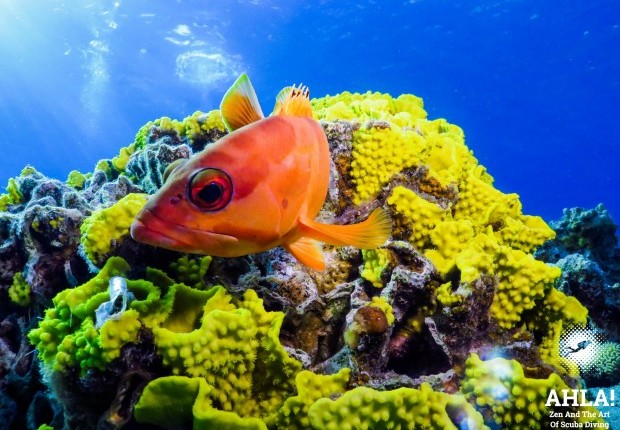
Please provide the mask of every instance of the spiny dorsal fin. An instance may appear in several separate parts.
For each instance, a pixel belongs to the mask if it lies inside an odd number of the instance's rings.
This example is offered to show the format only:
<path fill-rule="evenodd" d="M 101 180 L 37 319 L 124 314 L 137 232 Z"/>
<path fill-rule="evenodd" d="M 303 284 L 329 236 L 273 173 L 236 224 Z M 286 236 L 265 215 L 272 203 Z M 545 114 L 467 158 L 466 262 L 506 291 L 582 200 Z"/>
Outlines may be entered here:
<path fill-rule="evenodd" d="M 294 86 L 286 86 L 277 94 L 274 108 L 272 114 L 278 114 L 282 107 L 284 103 L 288 98 Z"/>
<path fill-rule="evenodd" d="M 259 102 L 254 89 L 246 73 L 242 73 L 237 79 L 224 96 L 220 105 L 220 112 L 222 116 L 224 124 L 229 131 L 233 131 L 246 125 L 264 118 Z"/>
<path fill-rule="evenodd" d="M 312 110 L 309 98 L 309 89 L 303 85 L 298 86 L 286 87 L 276 96 L 276 103 L 273 113 L 279 115 L 285 115 L 301 117 L 308 117 L 312 118 Z"/>

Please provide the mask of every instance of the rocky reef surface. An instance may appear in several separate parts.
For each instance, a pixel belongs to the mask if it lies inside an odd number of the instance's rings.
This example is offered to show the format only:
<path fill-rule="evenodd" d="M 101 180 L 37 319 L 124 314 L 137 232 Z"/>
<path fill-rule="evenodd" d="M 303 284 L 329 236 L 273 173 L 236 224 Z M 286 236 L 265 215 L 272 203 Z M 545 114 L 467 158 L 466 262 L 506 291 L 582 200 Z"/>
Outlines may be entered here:
<path fill-rule="evenodd" d="M 388 428 L 444 429 L 548 428 L 554 410 L 573 423 L 603 424 L 607 418 L 592 406 L 559 407 L 546 401 L 549 391 L 618 384 L 617 350 L 618 258 L 614 224 L 601 206 L 592 211 L 572 210 L 550 228 L 541 218 L 522 214 L 518 195 L 501 193 L 465 143 L 462 129 L 442 119 L 428 120 L 421 99 L 411 95 L 343 94 L 311 101 L 328 138 L 333 161 L 330 190 L 319 219 L 342 224 L 362 219 L 379 206 L 393 217 L 393 235 L 381 249 L 325 248 L 327 268 L 323 273 L 305 269 L 281 248 L 234 259 L 182 254 L 136 243 L 129 235 L 129 225 L 148 197 L 162 185 L 166 167 L 175 160 L 192 156 L 226 134 L 219 112 L 197 113 L 181 121 L 162 118 L 142 126 L 132 143 L 112 159 L 100 161 L 92 173 L 71 172 L 66 181 L 49 178 L 29 166 L 9 182 L 6 194 L 0 196 L 0 417 L 3 427 L 16 429 L 169 428 L 327 429 Z M 579 343 L 599 353 L 575 357 Z"/>

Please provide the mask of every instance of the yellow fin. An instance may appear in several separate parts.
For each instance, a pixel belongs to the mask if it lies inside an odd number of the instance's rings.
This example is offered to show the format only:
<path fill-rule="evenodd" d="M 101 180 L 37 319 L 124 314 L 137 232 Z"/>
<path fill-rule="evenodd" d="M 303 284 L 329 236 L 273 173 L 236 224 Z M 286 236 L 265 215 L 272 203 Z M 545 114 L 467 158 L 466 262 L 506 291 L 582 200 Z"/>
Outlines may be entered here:
<path fill-rule="evenodd" d="M 312 118 L 312 108 L 309 99 L 309 89 L 305 86 L 301 85 L 298 87 L 286 87 L 276 96 L 276 103 L 273 113 L 279 115 L 285 115 L 301 117 L 307 117 Z"/>
<path fill-rule="evenodd" d="M 283 244 L 283 247 L 297 259 L 301 263 L 308 267 L 318 271 L 323 271 L 325 268 L 324 255 L 323 257 L 322 246 L 317 241 L 306 237 L 302 237 L 291 243 Z"/>
<path fill-rule="evenodd" d="M 290 94 L 294 87 L 292 86 L 287 86 L 282 89 L 276 96 L 276 100 L 272 114 L 278 114 L 281 110 L 284 103 L 288 98 Z"/>
<path fill-rule="evenodd" d="M 224 96 L 220 105 L 220 111 L 224 124 L 229 131 L 233 131 L 246 125 L 264 118 L 264 116 L 254 89 L 246 73 L 242 73 L 237 79 Z"/>
<path fill-rule="evenodd" d="M 382 246 L 391 234 L 391 220 L 388 214 L 383 209 L 379 208 L 372 212 L 368 218 L 364 221 L 356 224 L 348 225 L 338 225 L 324 224 L 311 220 L 300 220 L 300 233 L 304 236 L 329 244 L 336 246 L 353 246 L 363 249 L 370 249 Z"/>

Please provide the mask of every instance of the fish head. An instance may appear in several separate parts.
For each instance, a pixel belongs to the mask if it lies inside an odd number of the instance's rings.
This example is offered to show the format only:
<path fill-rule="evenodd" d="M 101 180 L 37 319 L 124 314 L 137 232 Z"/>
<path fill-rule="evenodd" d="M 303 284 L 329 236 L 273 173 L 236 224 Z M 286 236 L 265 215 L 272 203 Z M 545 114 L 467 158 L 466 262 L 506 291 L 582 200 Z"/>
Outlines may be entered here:
<path fill-rule="evenodd" d="M 255 131 L 248 129 L 226 136 L 190 159 L 178 160 L 170 165 L 164 174 L 164 183 L 160 190 L 150 198 L 131 226 L 131 235 L 137 241 L 177 251 L 226 257 L 233 257 L 262 251 L 275 246 L 282 233 L 282 211 L 289 213 L 293 208 L 282 209 L 280 201 L 274 200 L 274 193 L 270 179 L 268 163 L 258 161 L 251 151 Z M 294 215 L 290 215 L 288 225 L 293 222 Z"/>
<path fill-rule="evenodd" d="M 183 252 L 217 255 L 214 250 L 225 253 L 227 249 L 236 245 L 239 241 L 232 235 L 215 231 L 213 227 L 219 213 L 230 203 L 233 191 L 233 185 L 229 175 L 223 170 L 212 168 L 199 168 L 185 158 L 171 164 L 164 174 L 165 182 L 161 189 L 152 196 L 135 219 L 131 227 L 131 235 L 135 240 L 152 245 Z"/>

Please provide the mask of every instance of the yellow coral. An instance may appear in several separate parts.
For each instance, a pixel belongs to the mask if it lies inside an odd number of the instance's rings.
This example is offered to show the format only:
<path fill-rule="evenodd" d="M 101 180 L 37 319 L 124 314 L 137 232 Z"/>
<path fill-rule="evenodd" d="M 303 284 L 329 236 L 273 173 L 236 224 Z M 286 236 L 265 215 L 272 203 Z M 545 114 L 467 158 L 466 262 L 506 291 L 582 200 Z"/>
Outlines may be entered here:
<path fill-rule="evenodd" d="M 125 238 L 129 235 L 129 229 L 135 217 L 139 211 L 147 201 L 147 195 L 133 193 L 127 195 L 110 207 L 93 212 L 91 216 L 85 219 L 80 228 L 81 232 L 81 242 L 89 259 L 96 264 L 100 264 L 105 256 L 109 253 L 115 244 Z"/>
<path fill-rule="evenodd" d="M 345 93 L 312 101 L 317 119 L 346 119 L 363 123 L 353 136 L 350 175 L 355 186 L 353 200 L 355 204 L 376 197 L 396 175 L 409 168 L 422 167 L 410 188 L 400 185 L 393 188 L 386 201 L 404 220 L 405 231 L 411 231 L 410 242 L 429 259 L 444 277 L 460 273 L 460 281 L 470 283 L 483 275 L 493 276 L 498 281 L 490 313 L 502 328 L 511 328 L 523 323 L 536 324 L 539 331 L 546 332 L 550 323 L 538 314 L 552 311 L 528 312 L 544 303 L 552 303 L 556 295 L 553 285 L 561 271 L 534 259 L 531 253 L 537 246 L 554 237 L 554 233 L 540 217 L 523 215 L 518 195 L 504 193 L 494 187 L 492 178 L 466 145 L 463 130 L 443 119 L 427 120 L 420 100 L 402 96 L 395 100 L 386 94 L 371 93 L 361 94 Z M 365 255 L 364 277 L 379 287 L 381 279 L 377 274 L 381 266 L 370 264 L 375 255 Z M 458 299 L 442 287 L 437 292 L 437 299 L 444 305 L 454 304 Z M 409 319 L 413 331 L 419 326 L 419 316 L 415 315 Z"/>
<path fill-rule="evenodd" d="M 453 284 L 450 282 L 446 282 L 439 287 L 436 291 L 436 297 L 438 302 L 445 306 L 450 307 L 461 303 L 463 298 L 459 295 L 453 294 L 451 289 Z"/>
<path fill-rule="evenodd" d="M 311 428 L 308 412 L 313 403 L 322 398 L 328 398 L 339 395 L 346 392 L 349 380 L 350 372 L 349 368 L 343 368 L 337 374 L 331 375 L 318 375 L 306 370 L 299 373 L 296 378 L 296 384 L 298 391 L 296 396 L 290 397 L 286 400 L 275 416 L 270 417 L 268 424 L 270 428 L 276 427 L 278 428 L 296 430 L 303 430 Z"/>
<path fill-rule="evenodd" d="M 442 275 L 447 275 L 455 266 L 456 262 L 456 258 L 468 245 L 474 237 L 474 227 L 472 222 L 468 220 L 461 220 L 455 221 L 447 220 L 438 224 L 429 234 L 433 248 L 425 252 L 425 256 L 430 259 L 433 264 Z"/>
<path fill-rule="evenodd" d="M 550 390 L 560 391 L 569 388 L 555 372 L 545 379 L 526 378 L 523 369 L 517 361 L 499 358 L 483 361 L 477 354 L 472 354 L 466 361 L 465 377 L 462 383 L 460 392 L 466 396 L 470 402 L 475 402 L 479 409 L 492 411 L 492 415 L 496 423 L 504 428 L 518 430 L 550 428 L 549 412 L 549 408 L 546 403 Z M 599 418 L 588 418 L 588 416 L 597 417 L 597 413 L 590 415 L 580 413 L 581 411 L 596 412 L 595 408 L 582 406 L 574 422 L 602 422 Z"/>
<path fill-rule="evenodd" d="M 171 119 L 168 117 L 161 117 L 152 123 L 164 130 L 177 133 L 181 137 L 187 137 L 191 143 L 201 134 L 213 130 L 218 130 L 224 132 L 226 129 L 219 110 L 213 110 L 207 113 L 197 111 L 180 121 Z M 144 140 L 143 133 L 135 139 L 137 144 L 138 137 Z M 148 123 L 145 127 L 150 125 Z"/>
<path fill-rule="evenodd" d="M 384 297 L 377 296 L 373 298 L 368 306 L 376 307 L 382 310 L 386 316 L 387 322 L 390 326 L 394 324 L 395 319 L 392 306 L 390 305 Z"/>
<path fill-rule="evenodd" d="M 428 201 L 417 195 L 414 191 L 402 186 L 398 186 L 393 189 L 391 196 L 387 199 L 387 203 L 394 206 L 396 211 L 403 214 L 413 225 L 414 230 L 410 240 L 418 249 L 425 249 L 431 246 L 430 234 L 436 227 L 450 216 L 448 211 L 443 209 L 436 204 Z"/>
<path fill-rule="evenodd" d="M 341 119 L 363 122 L 370 120 L 377 120 L 388 121 L 402 127 L 414 127 L 418 119 L 425 119 L 427 115 L 424 109 L 422 99 L 411 94 L 404 94 L 394 99 L 388 94 L 374 93 L 368 92 L 364 94 L 345 92 L 338 95 L 319 98 L 311 100 L 314 115 L 316 119 L 330 121 Z"/>
<path fill-rule="evenodd" d="M 372 249 L 370 250 L 362 250 L 362 255 L 364 263 L 360 276 L 370 282 L 375 288 L 382 288 L 383 284 L 381 278 L 383 272 L 388 266 L 390 262 L 390 252 L 386 249 Z"/>
<path fill-rule="evenodd" d="M 21 272 L 17 272 L 13 277 L 13 281 L 11 285 L 8 290 L 8 295 L 12 302 L 21 306 L 28 306 L 31 301 L 30 293 L 31 295 L 31 288 Z"/>
<path fill-rule="evenodd" d="M 222 287 L 217 287 L 207 292 L 197 292 L 210 296 L 202 308 L 202 317 L 200 321 L 192 321 L 200 314 L 195 311 L 188 312 L 187 305 L 192 300 L 183 300 L 178 293 L 175 300 L 183 302 L 183 314 L 173 315 L 160 327 L 153 328 L 155 345 L 165 364 L 171 368 L 174 375 L 184 375 L 203 378 L 214 390 L 215 399 L 224 411 L 232 411 L 241 416 L 261 416 L 281 404 L 293 387 L 293 378 L 300 369 L 300 364 L 288 355 L 279 342 L 278 335 L 283 317 L 283 313 L 267 312 L 262 306 L 262 302 L 252 290 L 246 291 L 243 302 L 235 304 Z M 253 370 L 257 362 L 261 364 L 260 380 L 254 377 Z M 186 287 L 178 285 L 179 291 L 190 290 Z M 187 315 L 191 316 L 190 321 L 186 321 Z"/>
<path fill-rule="evenodd" d="M 135 143 L 125 147 L 121 148 L 118 155 L 111 160 L 112 165 L 117 171 L 122 172 L 124 171 L 131 156 L 135 151 L 136 147 Z"/>
<path fill-rule="evenodd" d="M 358 204 L 364 201 L 372 199 L 390 179 L 393 175 L 408 167 L 420 164 L 418 155 L 421 150 L 423 139 L 419 134 L 412 130 L 407 130 L 397 127 L 375 125 L 369 128 L 364 127 L 354 133 L 351 167 L 351 176 L 356 187 L 355 191 L 354 202 Z"/>
<path fill-rule="evenodd" d="M 429 384 L 423 382 L 419 389 L 407 388 L 385 391 L 379 391 L 364 387 L 357 387 L 334 400 L 327 398 L 318 399 L 309 409 L 310 422 L 313 429 L 340 430 L 370 429 L 383 430 L 399 428 L 416 429 L 434 429 L 457 430 L 456 422 L 467 422 L 468 428 L 487 429 L 482 416 L 460 395 L 454 395 L 433 391 Z M 456 415 L 460 418 L 455 422 L 452 417 Z"/>

